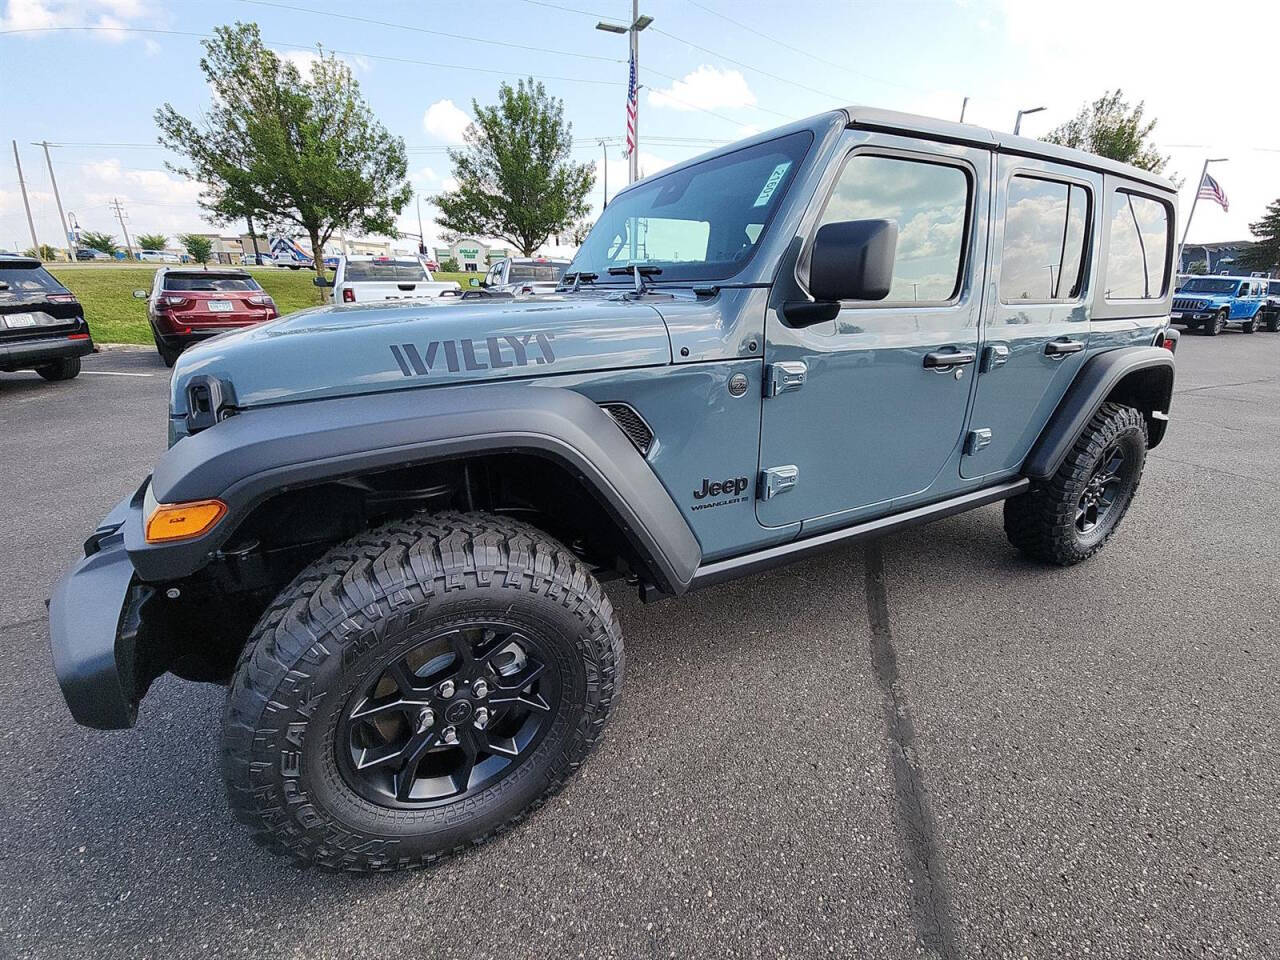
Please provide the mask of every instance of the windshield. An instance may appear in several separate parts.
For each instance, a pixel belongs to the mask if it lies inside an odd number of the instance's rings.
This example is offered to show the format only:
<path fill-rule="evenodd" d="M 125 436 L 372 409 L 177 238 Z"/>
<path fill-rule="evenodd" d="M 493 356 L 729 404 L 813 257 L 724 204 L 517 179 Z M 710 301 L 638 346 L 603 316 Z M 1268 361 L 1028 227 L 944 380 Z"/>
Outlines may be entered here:
<path fill-rule="evenodd" d="M 532 264 L 512 263 L 509 272 L 509 282 L 513 283 L 534 281 L 541 282 L 558 282 L 565 271 L 567 264 Z"/>
<path fill-rule="evenodd" d="M 737 274 L 751 257 L 769 221 L 779 207 L 812 140 L 812 133 L 804 131 L 713 158 L 668 174 L 658 176 L 618 196 L 605 209 L 568 270 L 592 272 L 603 282 L 611 267 L 654 266 L 661 271 L 651 278 L 658 281 L 692 281 L 725 279 Z"/>
<path fill-rule="evenodd" d="M 388 260 L 347 261 L 344 280 L 348 282 L 385 281 L 396 282 L 413 282 L 426 281 L 431 280 L 422 264 L 416 260 Z"/>
<path fill-rule="evenodd" d="M 163 286 L 165 291 L 200 292 L 256 291 L 262 289 L 254 279 L 247 277 L 198 277 L 169 275 L 165 279 Z"/>
<path fill-rule="evenodd" d="M 33 266 L 29 264 L 13 265 L 6 264 L 0 261 L 0 282 L 8 286 L 0 289 L 0 299 L 21 299 L 31 296 L 51 293 L 58 294 L 66 294 L 67 290 L 50 274 L 41 266 Z"/>
<path fill-rule="evenodd" d="M 1230 294 L 1235 293 L 1237 282 L 1229 279 L 1209 278 L 1200 277 L 1192 279 L 1186 282 L 1179 292 L 1191 293 Z"/>

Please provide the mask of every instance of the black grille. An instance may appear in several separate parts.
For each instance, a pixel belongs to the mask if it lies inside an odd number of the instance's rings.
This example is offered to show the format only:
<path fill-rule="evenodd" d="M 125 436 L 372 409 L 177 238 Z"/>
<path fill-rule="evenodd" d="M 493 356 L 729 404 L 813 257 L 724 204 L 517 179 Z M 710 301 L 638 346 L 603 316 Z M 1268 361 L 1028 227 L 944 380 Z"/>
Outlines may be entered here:
<path fill-rule="evenodd" d="M 1173 308 L 1180 310 L 1202 310 L 1207 306 L 1207 302 L 1190 299 L 1182 298 L 1175 298 L 1173 301 Z"/>
<path fill-rule="evenodd" d="M 641 454 L 647 456 L 653 441 L 653 432 L 649 426 L 634 408 L 625 403 L 605 403 L 600 406 L 617 424 L 633 445 Z"/>

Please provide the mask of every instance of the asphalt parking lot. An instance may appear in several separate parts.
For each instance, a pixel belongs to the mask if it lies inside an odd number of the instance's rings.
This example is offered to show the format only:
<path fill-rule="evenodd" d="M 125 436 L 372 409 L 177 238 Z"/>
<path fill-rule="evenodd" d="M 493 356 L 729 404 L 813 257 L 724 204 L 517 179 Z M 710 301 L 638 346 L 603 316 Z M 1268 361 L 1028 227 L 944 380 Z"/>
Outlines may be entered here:
<path fill-rule="evenodd" d="M 44 598 L 97 520 L 139 481 L 163 447 L 167 372 L 153 352 L 113 351 L 89 358 L 78 381 L 50 385 L 32 374 L 0 374 L 0 565 L 6 581 L 0 596 L 0 956 L 29 957 L 739 957 L 1276 957 L 1280 952 L 1279 614 L 1280 335 L 1227 332 L 1215 339 L 1184 335 L 1169 438 L 1149 459 L 1137 500 L 1117 536 L 1094 561 L 1063 571 L 1021 561 L 1003 539 L 998 505 L 663 605 L 642 606 L 620 587 L 612 590 L 627 638 L 628 682 L 606 742 L 577 779 L 520 830 L 431 872 L 362 879 L 300 871 L 254 847 L 228 813 L 216 770 L 222 690 L 164 679 L 152 690 L 135 731 L 104 733 L 75 727 L 65 709 L 49 664 Z"/>

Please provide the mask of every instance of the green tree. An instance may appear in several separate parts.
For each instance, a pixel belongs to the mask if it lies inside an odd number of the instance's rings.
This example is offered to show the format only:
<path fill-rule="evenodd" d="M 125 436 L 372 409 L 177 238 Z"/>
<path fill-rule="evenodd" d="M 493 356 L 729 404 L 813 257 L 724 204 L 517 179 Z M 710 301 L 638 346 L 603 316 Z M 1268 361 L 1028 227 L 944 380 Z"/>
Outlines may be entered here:
<path fill-rule="evenodd" d="M 440 262 L 440 272 L 460 272 L 459 264 L 455 257 L 447 257 Z"/>
<path fill-rule="evenodd" d="M 503 238 L 529 256 L 554 233 L 568 228 L 588 214 L 586 198 L 595 181 L 594 166 L 571 162 L 572 124 L 564 120 L 562 100 L 548 95 L 542 83 L 520 80 L 515 87 L 502 83 L 497 106 L 483 107 L 473 100 L 474 123 L 464 132 L 465 149 L 449 151 L 458 188 L 431 198 L 441 211 L 436 222 L 447 230 L 464 235 Z"/>
<path fill-rule="evenodd" d="M 1188 272 L 1193 275 L 1203 275 L 1207 274 L 1207 263 L 1203 260 L 1192 261 L 1188 266 Z"/>
<path fill-rule="evenodd" d="M 181 234 L 178 238 L 192 259 L 201 264 L 206 264 L 209 260 L 212 253 L 212 241 L 209 237 L 198 234 Z"/>
<path fill-rule="evenodd" d="M 80 237 L 80 246 L 87 247 L 114 256 L 119 250 L 113 235 L 93 232 L 81 232 Z"/>
<path fill-rule="evenodd" d="M 1145 104 L 1141 101 L 1132 106 L 1123 98 L 1123 90 L 1116 89 L 1085 105 L 1075 117 L 1051 131 L 1044 139 L 1049 142 L 1079 149 L 1158 173 L 1166 167 L 1169 158 L 1159 152 L 1149 139 L 1158 121 L 1144 119 Z"/>
<path fill-rule="evenodd" d="M 138 234 L 135 238 L 140 249 L 147 250 L 162 251 L 168 243 L 168 236 L 161 234 Z"/>
<path fill-rule="evenodd" d="M 1269 204 L 1265 213 L 1261 219 L 1249 225 L 1250 231 L 1257 241 L 1241 253 L 1238 262 L 1243 268 L 1252 271 L 1269 271 L 1280 267 L 1280 197 Z"/>
<path fill-rule="evenodd" d="M 395 235 L 395 217 L 411 199 L 403 139 L 390 135 L 369 109 L 347 64 L 322 50 L 304 79 L 296 67 L 264 46 L 256 23 L 217 27 L 199 64 L 214 97 L 197 124 L 166 104 L 155 113 L 161 143 L 187 159 L 170 169 L 206 185 L 199 202 L 216 222 L 225 223 L 251 216 L 269 228 L 291 233 L 299 228 L 309 236 L 312 250 L 320 252 L 336 230 Z M 323 256 L 314 257 L 316 274 L 324 276 Z"/>
<path fill-rule="evenodd" d="M 35 258 L 47 262 L 55 260 L 58 256 L 58 252 L 52 245 L 45 243 L 41 243 L 38 248 L 29 248 L 23 252 L 24 256 Z"/>

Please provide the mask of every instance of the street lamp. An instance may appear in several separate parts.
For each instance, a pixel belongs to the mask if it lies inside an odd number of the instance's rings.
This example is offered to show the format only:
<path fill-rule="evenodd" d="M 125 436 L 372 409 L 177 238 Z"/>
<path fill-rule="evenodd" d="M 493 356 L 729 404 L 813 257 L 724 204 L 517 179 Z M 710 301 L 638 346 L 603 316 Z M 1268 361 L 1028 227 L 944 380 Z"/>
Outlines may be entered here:
<path fill-rule="evenodd" d="M 638 155 L 639 151 L 638 118 L 639 65 L 638 50 L 638 34 L 653 22 L 653 18 L 647 15 L 641 15 L 638 11 L 638 0 L 632 0 L 632 21 L 630 26 L 600 20 L 596 25 L 596 29 L 613 34 L 629 34 L 630 57 L 636 72 L 637 106 L 636 112 L 634 145 L 629 158 L 629 182 L 635 182 L 639 177 Z"/>
<path fill-rule="evenodd" d="M 1013 133 L 1017 136 L 1020 132 L 1020 126 L 1022 118 L 1027 115 L 1043 111 L 1047 109 L 1045 106 L 1035 107 L 1036 108 L 1022 109 L 1018 110 Z"/>

